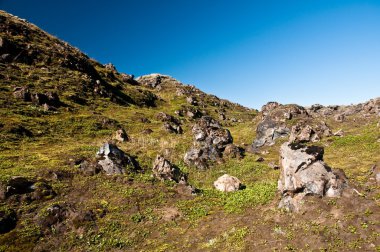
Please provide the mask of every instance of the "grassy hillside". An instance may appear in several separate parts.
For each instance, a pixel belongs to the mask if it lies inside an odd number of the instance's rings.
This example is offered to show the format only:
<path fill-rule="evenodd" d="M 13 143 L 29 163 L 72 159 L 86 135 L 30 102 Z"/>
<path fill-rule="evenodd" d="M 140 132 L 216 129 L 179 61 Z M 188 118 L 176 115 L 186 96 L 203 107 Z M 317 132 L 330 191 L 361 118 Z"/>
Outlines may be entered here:
<path fill-rule="evenodd" d="M 192 127 L 201 115 L 208 115 L 219 121 L 223 127 L 229 129 L 237 146 L 246 147 L 254 141 L 262 113 L 204 93 L 196 88 L 183 84 L 169 76 L 160 76 L 159 86 L 147 85 L 144 81 L 148 76 L 137 79 L 119 72 L 110 65 L 102 65 L 74 48 L 25 21 L 4 12 L 0 11 L 0 139 L 0 182 L 4 185 L 15 176 L 21 176 L 37 182 L 41 195 L 20 194 L 0 200 L 0 220 L 12 211 L 17 215 L 17 226 L 10 231 L 0 234 L 0 251 L 240 251 L 317 251 L 380 251 L 380 217 L 379 204 L 380 196 L 379 185 L 372 180 L 369 171 L 373 165 L 380 162 L 380 140 L 379 118 L 375 115 L 364 117 L 355 113 L 342 122 L 336 122 L 332 116 L 326 118 L 326 122 L 334 132 L 342 128 L 346 134 L 342 137 L 333 136 L 324 138 L 318 144 L 325 147 L 325 160 L 330 166 L 343 169 L 349 177 L 350 183 L 362 196 L 350 190 L 347 197 L 334 199 L 310 197 L 308 210 L 301 213 L 288 213 L 278 209 L 277 181 L 280 171 L 269 167 L 270 162 L 279 163 L 279 145 L 287 139 L 280 139 L 274 146 L 262 147 L 258 153 L 245 152 L 242 159 L 224 157 L 223 162 L 215 163 L 205 171 L 184 164 L 183 157 L 193 144 Z M 89 175 L 79 171 L 80 160 L 93 159 L 102 143 L 112 140 L 118 128 L 124 128 L 130 141 L 116 143 L 120 149 L 136 158 L 142 169 L 136 173 L 109 176 L 102 173 Z M 173 182 L 162 182 L 152 176 L 152 163 L 159 153 L 188 174 L 189 183 L 198 189 L 197 195 L 189 194 Z M 233 193 L 223 193 L 213 189 L 213 182 L 225 173 L 238 177 L 247 188 Z M 184 134 L 168 133 L 159 115 L 160 111 L 173 116 L 180 122 Z M 31 99 L 14 95 L 21 87 L 31 95 Z M 42 103 L 42 95 L 49 96 L 49 92 L 59 96 Z M 193 97 L 196 102 L 189 101 L 189 97 Z M 264 162 L 256 161 L 263 156 Z"/>

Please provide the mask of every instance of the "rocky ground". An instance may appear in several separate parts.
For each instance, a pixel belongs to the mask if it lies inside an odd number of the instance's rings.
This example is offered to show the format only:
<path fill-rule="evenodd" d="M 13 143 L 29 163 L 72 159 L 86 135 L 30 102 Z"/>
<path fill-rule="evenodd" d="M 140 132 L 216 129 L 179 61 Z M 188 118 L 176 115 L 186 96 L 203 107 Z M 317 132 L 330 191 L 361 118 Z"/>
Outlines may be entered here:
<path fill-rule="evenodd" d="M 186 85 L 168 75 L 154 74 L 138 77 L 120 72 L 111 64 L 102 65 L 66 43 L 48 34 L 24 20 L 0 11 L 0 251 L 317 251 L 380 251 L 380 217 L 380 97 L 361 104 L 346 106 L 327 106 L 315 105 L 307 107 L 269 102 L 259 112 L 205 93 L 191 85 Z"/>

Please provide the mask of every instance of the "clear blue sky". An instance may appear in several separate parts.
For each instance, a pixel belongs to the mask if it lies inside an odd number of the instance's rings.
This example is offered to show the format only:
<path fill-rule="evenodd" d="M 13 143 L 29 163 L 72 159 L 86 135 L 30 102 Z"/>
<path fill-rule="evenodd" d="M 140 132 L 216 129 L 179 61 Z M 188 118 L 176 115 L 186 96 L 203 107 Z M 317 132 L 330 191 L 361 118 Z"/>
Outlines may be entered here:
<path fill-rule="evenodd" d="M 94 0 L 67 0 L 63 1 L 47 0 L 0 0 L 0 8 L 30 21 L 45 30 L 79 48 L 91 57 L 103 63 L 113 62 L 119 71 L 129 73 L 137 76 L 150 73 L 161 73 L 170 75 L 187 84 L 193 84 L 207 92 L 253 108 L 259 108 L 268 101 L 274 100 L 283 103 L 295 103 L 303 105 L 310 105 L 316 103 L 327 104 L 345 104 L 356 103 L 380 96 L 380 1 L 352 0 L 280 0 L 276 1 L 232 0 L 119 0 L 98 1 Z"/>

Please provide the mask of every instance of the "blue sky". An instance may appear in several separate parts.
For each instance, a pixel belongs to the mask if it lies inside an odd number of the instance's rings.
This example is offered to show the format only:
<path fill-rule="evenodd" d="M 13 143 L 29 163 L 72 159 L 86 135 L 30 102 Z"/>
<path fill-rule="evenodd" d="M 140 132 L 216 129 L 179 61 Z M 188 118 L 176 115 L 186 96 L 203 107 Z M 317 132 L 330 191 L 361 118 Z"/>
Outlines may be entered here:
<path fill-rule="evenodd" d="M 325 104 L 345 104 L 356 103 L 380 96 L 380 1 L 326 0 L 283 0 L 275 1 L 233 0 L 111 0 L 107 1 L 73 0 L 58 1 L 46 0 L 0 0 L 0 8 L 28 20 L 54 35 L 74 45 L 93 58 L 103 63 L 113 62 L 119 71 L 129 73 L 137 76 L 152 73 L 168 74 L 187 84 L 193 84 L 205 91 L 252 108 L 259 108 L 268 101 L 306 105 L 317 103 Z"/>

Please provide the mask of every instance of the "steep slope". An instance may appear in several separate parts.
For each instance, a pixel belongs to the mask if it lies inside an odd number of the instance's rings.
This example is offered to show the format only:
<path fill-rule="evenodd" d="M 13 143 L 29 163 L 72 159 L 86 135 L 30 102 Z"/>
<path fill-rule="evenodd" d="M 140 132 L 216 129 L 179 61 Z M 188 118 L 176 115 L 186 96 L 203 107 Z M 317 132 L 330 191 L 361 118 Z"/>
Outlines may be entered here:
<path fill-rule="evenodd" d="M 374 178 L 380 164 L 380 141 L 378 99 L 356 106 L 342 107 L 302 106 L 270 103 L 259 112 L 205 93 L 193 86 L 183 84 L 169 75 L 151 74 L 135 78 L 131 75 L 118 72 L 112 64 L 102 65 L 66 43 L 50 35 L 24 20 L 0 11 L 0 237 L 0 251 L 231 251 L 318 250 L 379 250 L 379 185 Z M 347 173 L 351 189 L 341 198 L 320 198 L 311 196 L 306 201 L 307 208 L 299 213 L 289 213 L 277 208 L 280 198 L 276 193 L 281 170 L 277 170 L 280 145 L 291 138 L 297 139 L 305 125 L 310 125 L 319 136 L 318 142 L 305 144 L 325 147 L 325 162 L 335 168 L 341 168 Z M 215 179 L 227 173 L 240 179 L 245 189 L 230 193 L 219 192 L 212 186 Z M 194 157 L 194 162 L 186 162 L 185 155 Z M 332 132 L 323 136 L 326 126 Z M 284 133 L 275 137 L 278 128 Z M 342 128 L 343 134 L 333 135 Z M 291 128 L 298 125 L 301 130 Z M 310 135 L 309 140 L 317 138 Z"/>

